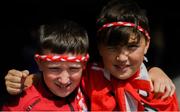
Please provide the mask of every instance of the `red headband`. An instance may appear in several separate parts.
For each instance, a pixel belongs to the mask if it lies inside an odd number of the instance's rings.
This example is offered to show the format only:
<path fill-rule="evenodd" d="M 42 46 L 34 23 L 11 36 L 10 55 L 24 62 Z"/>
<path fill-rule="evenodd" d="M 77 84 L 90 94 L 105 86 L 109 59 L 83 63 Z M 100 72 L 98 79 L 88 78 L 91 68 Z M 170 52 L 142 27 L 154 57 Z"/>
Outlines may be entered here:
<path fill-rule="evenodd" d="M 115 22 L 104 24 L 99 30 L 99 31 L 105 28 L 115 26 L 124 26 L 135 27 L 136 25 L 133 23 L 128 22 L 124 22 L 120 21 L 121 22 Z M 147 31 L 142 28 L 141 26 L 137 26 L 137 28 L 139 31 L 143 32 L 148 39 L 150 39 L 150 37 Z"/>
<path fill-rule="evenodd" d="M 44 61 L 51 61 L 56 62 L 61 61 L 76 62 L 83 62 L 88 61 L 89 57 L 89 54 L 87 54 L 84 56 L 80 55 L 78 56 L 74 56 L 60 55 L 43 55 L 35 54 L 35 58 L 38 59 L 40 59 Z"/>

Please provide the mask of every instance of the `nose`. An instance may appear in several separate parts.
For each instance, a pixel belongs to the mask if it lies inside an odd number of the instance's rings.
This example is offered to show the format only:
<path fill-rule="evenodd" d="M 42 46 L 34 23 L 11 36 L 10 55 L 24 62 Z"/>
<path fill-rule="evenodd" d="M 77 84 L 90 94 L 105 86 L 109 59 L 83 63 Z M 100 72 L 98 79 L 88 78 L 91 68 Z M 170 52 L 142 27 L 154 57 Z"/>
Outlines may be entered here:
<path fill-rule="evenodd" d="M 126 62 L 128 59 L 128 51 L 125 49 L 121 49 L 121 51 L 117 54 L 116 59 L 118 61 L 122 62 Z"/>
<path fill-rule="evenodd" d="M 64 70 L 63 73 L 62 71 L 58 78 L 58 80 L 60 83 L 61 84 L 65 85 L 69 83 L 70 81 L 69 76 L 70 76 L 68 72 Z"/>

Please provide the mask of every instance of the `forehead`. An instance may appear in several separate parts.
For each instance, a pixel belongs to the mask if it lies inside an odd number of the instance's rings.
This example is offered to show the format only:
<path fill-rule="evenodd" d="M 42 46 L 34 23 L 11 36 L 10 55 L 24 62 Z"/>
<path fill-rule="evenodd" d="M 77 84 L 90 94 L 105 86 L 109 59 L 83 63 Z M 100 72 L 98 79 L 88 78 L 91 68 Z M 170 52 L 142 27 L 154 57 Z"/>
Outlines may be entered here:
<path fill-rule="evenodd" d="M 51 52 L 50 50 L 43 50 L 43 55 L 60 55 L 73 56 L 77 56 L 79 54 L 67 53 L 67 52 L 60 54 Z"/>
<path fill-rule="evenodd" d="M 143 35 L 139 32 L 135 32 L 133 29 L 127 28 L 122 28 L 118 30 L 114 30 L 112 31 L 108 34 L 107 35 L 104 40 L 104 43 L 102 40 L 102 44 L 104 44 L 110 46 L 116 46 L 120 45 L 122 46 L 135 43 L 139 43 L 140 39 Z"/>
<path fill-rule="evenodd" d="M 111 38 L 120 38 L 118 39 L 110 39 L 110 44 L 108 41 L 107 46 L 113 46 L 111 47 L 116 46 L 122 46 L 120 47 L 129 45 L 134 44 L 139 44 L 142 39 L 141 37 L 136 35 L 136 34 L 131 33 L 130 35 L 122 37 L 121 36 L 117 37 L 108 37 Z"/>

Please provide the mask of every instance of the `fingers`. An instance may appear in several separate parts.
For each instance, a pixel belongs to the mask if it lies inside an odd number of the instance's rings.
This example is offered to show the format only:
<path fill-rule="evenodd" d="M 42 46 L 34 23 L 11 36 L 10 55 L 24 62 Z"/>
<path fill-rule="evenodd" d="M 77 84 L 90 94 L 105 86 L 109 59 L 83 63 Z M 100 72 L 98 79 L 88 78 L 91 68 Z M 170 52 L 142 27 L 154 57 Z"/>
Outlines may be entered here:
<path fill-rule="evenodd" d="M 171 92 L 171 88 L 172 87 L 168 86 L 167 85 L 165 93 L 161 98 L 161 99 L 165 99 L 170 96 Z"/>
<path fill-rule="evenodd" d="M 28 75 L 29 75 L 29 71 L 28 70 L 24 70 L 23 72 L 22 70 L 22 76 L 21 80 L 22 88 L 26 87 L 25 86 L 24 83 L 25 85 L 25 81 Z"/>
<path fill-rule="evenodd" d="M 151 89 L 152 92 L 154 89 L 153 84 L 151 80 L 149 80 Z"/>
<path fill-rule="evenodd" d="M 16 95 L 22 92 L 22 90 L 21 89 L 17 89 L 9 87 L 7 87 L 7 89 L 8 93 L 12 95 Z"/>
<path fill-rule="evenodd" d="M 5 81 L 6 80 L 13 82 L 17 82 L 17 83 L 21 82 L 22 77 L 25 78 L 29 75 L 29 71 L 28 70 L 20 71 L 13 69 L 11 71 L 10 69 L 5 77 Z"/>
<path fill-rule="evenodd" d="M 15 83 L 10 81 L 6 81 L 5 83 L 7 87 L 8 87 L 12 88 L 17 89 L 21 88 L 21 84 L 19 83 Z"/>
<path fill-rule="evenodd" d="M 175 83 L 172 83 L 171 88 L 170 96 L 174 96 L 173 95 L 175 92 L 176 88 L 174 84 Z"/>
<path fill-rule="evenodd" d="M 162 84 L 158 81 L 155 81 L 154 84 L 154 90 L 153 90 L 155 94 L 154 97 L 155 99 L 159 99 L 160 97 L 161 95 L 162 97 L 162 93 L 158 90 L 160 90 L 160 85 Z"/>
<path fill-rule="evenodd" d="M 22 70 L 22 77 L 27 77 L 29 75 L 29 71 L 28 70 L 24 70 L 23 72 Z"/>
<path fill-rule="evenodd" d="M 18 71 L 13 69 L 12 71 L 11 69 L 5 77 L 6 82 L 7 81 L 16 82 L 16 83 L 21 82 L 22 72 Z"/>
<path fill-rule="evenodd" d="M 29 74 L 29 71 L 28 70 L 20 71 L 13 69 L 11 71 L 10 69 L 5 77 L 5 80 L 6 88 L 8 92 L 8 93 L 13 95 L 15 94 L 19 94 L 22 90 L 24 86 L 22 85 L 24 85 L 24 81 Z"/>
<path fill-rule="evenodd" d="M 4 82 L 6 83 L 6 88 L 9 94 L 13 95 L 17 95 L 17 94 L 21 93 L 21 84 L 19 83 L 15 83 L 8 81 Z"/>
<path fill-rule="evenodd" d="M 165 89 L 168 85 L 167 86 L 165 82 L 163 82 L 159 84 L 159 91 L 157 92 L 162 93 L 166 92 L 165 91 Z"/>
<path fill-rule="evenodd" d="M 156 93 L 160 92 L 159 91 L 160 85 L 161 84 L 159 80 L 158 82 L 159 79 L 156 79 L 156 82 L 155 80 L 153 86 L 154 84 L 154 90 L 152 90 Z"/>
<path fill-rule="evenodd" d="M 161 98 L 159 99 L 165 99 L 172 96 L 174 93 L 176 88 L 175 87 L 175 86 L 171 80 L 162 80 L 160 78 L 158 82 L 158 80 L 154 82 L 154 88 L 155 98 L 157 99 Z"/>
<path fill-rule="evenodd" d="M 169 83 L 171 83 L 165 86 L 165 91 L 164 89 L 165 92 L 163 96 L 162 95 L 161 99 L 165 99 L 169 97 L 172 97 L 173 93 L 174 95 L 175 89 L 176 89 L 174 84 L 172 84 L 174 83 L 170 81 Z"/>
<path fill-rule="evenodd" d="M 153 83 L 154 88 L 153 89 L 154 92 L 156 97 L 163 99 L 167 99 L 166 98 L 173 95 L 175 91 L 175 89 L 176 89 L 174 84 L 170 78 L 169 78 L 167 74 L 166 76 L 166 73 L 159 68 L 158 67 L 154 67 L 149 70 L 150 77 Z"/>

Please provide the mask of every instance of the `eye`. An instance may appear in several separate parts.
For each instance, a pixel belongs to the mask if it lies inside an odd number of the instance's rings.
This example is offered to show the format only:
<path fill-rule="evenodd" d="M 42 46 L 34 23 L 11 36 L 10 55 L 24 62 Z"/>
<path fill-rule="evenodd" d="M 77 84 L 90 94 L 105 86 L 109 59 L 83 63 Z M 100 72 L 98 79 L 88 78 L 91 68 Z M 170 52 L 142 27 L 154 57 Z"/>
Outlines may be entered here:
<path fill-rule="evenodd" d="M 129 45 L 126 47 L 130 50 L 135 50 L 140 46 L 136 44 L 131 44 L 133 45 Z"/>
<path fill-rule="evenodd" d="M 113 47 L 107 47 L 108 51 L 111 52 L 116 52 L 117 50 L 117 48 Z"/>
<path fill-rule="evenodd" d="M 82 67 L 69 67 L 69 70 L 71 73 L 78 72 L 80 71 Z"/>
<path fill-rule="evenodd" d="M 57 67 L 49 67 L 48 70 L 52 72 L 58 72 L 62 71 L 62 69 Z"/>

